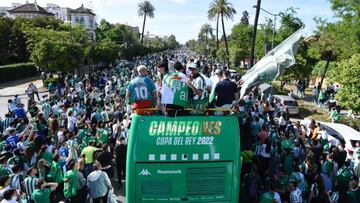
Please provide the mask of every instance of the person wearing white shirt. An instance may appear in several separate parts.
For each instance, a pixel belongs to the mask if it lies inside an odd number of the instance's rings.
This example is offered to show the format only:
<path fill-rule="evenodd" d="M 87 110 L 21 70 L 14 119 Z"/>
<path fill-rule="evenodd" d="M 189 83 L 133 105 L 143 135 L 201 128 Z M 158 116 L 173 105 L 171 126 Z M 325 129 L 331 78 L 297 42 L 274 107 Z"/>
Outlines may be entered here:
<path fill-rule="evenodd" d="M 287 121 L 285 117 L 285 113 L 283 113 L 280 117 L 278 123 L 279 121 L 279 125 L 280 131 L 285 132 L 286 127 L 287 123 Z"/>
<path fill-rule="evenodd" d="M 202 71 L 202 73 L 200 74 L 204 79 L 206 87 L 206 88 L 209 94 L 211 91 L 211 82 L 209 77 L 208 76 L 208 70 L 207 68 L 203 68 Z"/>
<path fill-rule="evenodd" d="M 216 69 L 215 71 L 215 75 L 210 77 L 210 81 L 211 89 L 214 89 L 219 81 L 221 81 L 223 73 L 222 72 L 220 69 Z"/>
<path fill-rule="evenodd" d="M 290 194 L 290 203 L 300 203 L 304 202 L 302 200 L 302 191 L 297 187 L 297 183 L 293 181 L 290 181 L 289 185 L 288 186 L 289 190 L 291 191 Z"/>

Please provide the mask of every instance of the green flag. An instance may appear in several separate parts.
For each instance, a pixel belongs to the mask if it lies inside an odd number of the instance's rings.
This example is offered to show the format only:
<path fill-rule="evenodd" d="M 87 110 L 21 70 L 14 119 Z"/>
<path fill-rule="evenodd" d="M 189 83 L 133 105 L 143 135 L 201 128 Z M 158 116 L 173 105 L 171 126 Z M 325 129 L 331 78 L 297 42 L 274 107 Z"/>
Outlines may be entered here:
<path fill-rule="evenodd" d="M 299 47 L 300 40 L 302 36 L 303 30 L 305 28 L 301 28 L 294 33 L 280 44 L 272 50 L 266 55 L 247 72 L 242 78 L 244 82 L 241 89 L 240 97 L 243 97 L 249 89 L 256 85 L 259 85 L 271 81 L 275 79 L 279 76 L 285 73 L 286 69 L 295 64 L 295 55 Z"/>

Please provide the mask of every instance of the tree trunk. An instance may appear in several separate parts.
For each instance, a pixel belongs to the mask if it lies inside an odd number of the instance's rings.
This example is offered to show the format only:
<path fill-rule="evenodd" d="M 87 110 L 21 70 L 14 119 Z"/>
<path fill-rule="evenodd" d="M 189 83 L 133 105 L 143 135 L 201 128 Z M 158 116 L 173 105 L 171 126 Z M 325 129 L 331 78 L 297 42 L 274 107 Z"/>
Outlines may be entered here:
<path fill-rule="evenodd" d="M 208 49 L 207 51 L 208 43 L 208 32 L 206 32 L 205 35 L 205 56 L 209 55 L 208 54 Z"/>
<path fill-rule="evenodd" d="M 258 21 L 261 5 L 261 0 L 257 0 L 256 13 L 254 24 L 253 30 L 252 41 L 251 49 L 250 60 L 250 69 L 254 64 L 255 47 L 256 41 L 256 36 Z"/>
<path fill-rule="evenodd" d="M 144 32 L 145 28 L 144 30 L 145 26 L 145 25 L 147 13 L 145 13 L 144 16 L 143 25 L 141 39 L 141 44 L 143 44 Z"/>
<path fill-rule="evenodd" d="M 225 31 L 224 21 L 223 17 L 223 13 L 221 13 L 222 26 L 224 38 L 226 49 L 227 57 L 227 61 L 229 61 L 229 51 L 228 47 L 227 38 Z"/>
<path fill-rule="evenodd" d="M 327 59 L 325 67 L 325 69 L 321 78 L 320 85 L 320 89 L 322 89 L 322 85 L 327 72 L 329 66 L 330 60 L 331 59 Z"/>
<path fill-rule="evenodd" d="M 219 28 L 219 14 L 217 14 L 217 18 L 216 33 L 216 37 L 217 51 L 219 48 L 219 40 L 218 36 Z"/>

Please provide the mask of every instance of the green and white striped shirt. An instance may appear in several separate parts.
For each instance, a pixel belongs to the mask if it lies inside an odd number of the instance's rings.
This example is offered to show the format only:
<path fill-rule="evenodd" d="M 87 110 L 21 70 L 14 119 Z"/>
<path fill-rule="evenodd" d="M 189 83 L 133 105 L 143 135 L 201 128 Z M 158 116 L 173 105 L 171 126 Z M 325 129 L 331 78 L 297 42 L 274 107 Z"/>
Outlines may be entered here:
<path fill-rule="evenodd" d="M 32 194 L 35 189 L 36 184 L 37 180 L 37 178 L 35 177 L 30 177 L 30 176 L 24 179 L 25 189 L 25 190 L 28 200 L 32 200 Z"/>
<path fill-rule="evenodd" d="M 72 155 L 72 158 L 75 160 L 77 160 L 78 156 L 77 148 L 78 144 L 77 143 L 74 139 L 71 139 L 67 141 L 66 144 L 69 151 Z"/>

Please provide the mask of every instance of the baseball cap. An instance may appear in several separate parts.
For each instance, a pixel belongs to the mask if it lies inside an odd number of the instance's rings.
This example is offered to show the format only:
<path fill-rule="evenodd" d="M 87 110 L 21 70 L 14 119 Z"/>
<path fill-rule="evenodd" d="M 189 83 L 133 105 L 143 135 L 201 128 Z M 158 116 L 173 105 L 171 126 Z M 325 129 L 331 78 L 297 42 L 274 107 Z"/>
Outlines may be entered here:
<path fill-rule="evenodd" d="M 221 72 L 221 70 L 220 69 L 216 69 L 215 72 L 215 74 L 220 74 Z"/>
<path fill-rule="evenodd" d="M 144 65 L 139 65 L 137 68 L 138 73 L 139 72 L 144 69 L 147 70 L 147 67 Z"/>
<path fill-rule="evenodd" d="M 191 63 L 187 65 L 188 69 L 196 69 L 197 67 L 195 63 Z"/>

